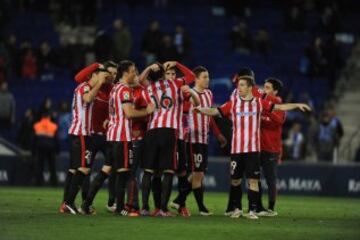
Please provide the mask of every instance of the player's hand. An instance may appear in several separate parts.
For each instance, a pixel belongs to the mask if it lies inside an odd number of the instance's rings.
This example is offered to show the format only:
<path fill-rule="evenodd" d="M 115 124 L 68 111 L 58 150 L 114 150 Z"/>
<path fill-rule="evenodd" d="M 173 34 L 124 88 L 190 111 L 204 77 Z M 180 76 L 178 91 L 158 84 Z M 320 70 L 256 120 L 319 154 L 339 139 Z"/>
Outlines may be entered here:
<path fill-rule="evenodd" d="M 149 66 L 149 68 L 154 72 L 156 72 L 160 70 L 160 68 L 159 64 L 155 63 Z"/>
<path fill-rule="evenodd" d="M 107 129 L 108 127 L 109 121 L 107 118 L 103 123 L 102 127 L 103 125 L 103 129 Z"/>
<path fill-rule="evenodd" d="M 146 110 L 147 114 L 150 114 L 154 112 L 155 110 L 155 105 L 152 103 L 151 103 L 147 105 Z"/>
<path fill-rule="evenodd" d="M 225 137 L 223 136 L 225 135 L 220 134 L 217 138 L 218 142 L 219 140 L 220 146 L 221 148 L 225 147 L 227 145 L 227 141 Z"/>
<path fill-rule="evenodd" d="M 311 111 L 312 110 L 310 106 L 309 105 L 300 103 L 301 104 L 297 104 L 297 106 L 300 110 L 304 112 L 309 111 Z"/>
<path fill-rule="evenodd" d="M 181 87 L 181 91 L 186 94 L 191 94 L 191 88 L 187 85 L 185 85 Z"/>
<path fill-rule="evenodd" d="M 259 87 L 257 89 L 258 93 L 262 95 L 266 93 L 265 92 L 264 89 L 263 89 Z"/>
<path fill-rule="evenodd" d="M 165 71 L 169 69 L 170 68 L 172 68 L 176 66 L 177 62 L 175 61 L 168 61 L 163 64 Z"/>
<path fill-rule="evenodd" d="M 198 107 L 194 107 L 193 110 L 195 113 L 203 113 L 201 111 L 201 107 L 197 106 Z"/>
<path fill-rule="evenodd" d="M 98 80 L 99 84 L 102 84 L 100 85 L 104 84 L 104 83 L 109 81 L 110 78 L 110 80 L 112 79 L 110 73 L 108 72 L 99 72 L 98 75 Z"/>

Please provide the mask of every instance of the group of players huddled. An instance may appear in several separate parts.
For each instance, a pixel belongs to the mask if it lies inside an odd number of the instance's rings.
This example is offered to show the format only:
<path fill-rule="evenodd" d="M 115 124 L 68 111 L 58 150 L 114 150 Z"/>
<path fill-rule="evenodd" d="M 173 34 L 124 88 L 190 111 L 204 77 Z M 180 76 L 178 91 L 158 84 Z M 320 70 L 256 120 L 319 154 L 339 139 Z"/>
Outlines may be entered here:
<path fill-rule="evenodd" d="M 83 214 L 95 214 L 93 200 L 107 178 L 109 187 L 108 211 L 123 216 L 148 216 L 171 217 L 175 216 L 168 207 L 176 209 L 178 214 L 184 217 L 189 217 L 190 213 L 186 205 L 187 196 L 193 192 L 201 216 L 209 216 L 213 213 L 205 206 L 203 180 L 208 166 L 208 135 L 211 128 L 222 148 L 227 144 L 231 144 L 230 176 L 231 180 L 228 205 L 224 215 L 236 218 L 243 216 L 253 220 L 261 216 L 277 216 L 274 210 L 276 194 L 276 163 L 281 153 L 281 129 L 285 118 L 284 111 L 299 109 L 303 111 L 311 111 L 307 104 L 283 104 L 277 95 L 282 87 L 282 82 L 275 78 L 266 78 L 263 91 L 256 86 L 254 72 L 248 68 L 241 68 L 233 78 L 233 82 L 236 87 L 226 103 L 217 108 L 213 107 L 213 95 L 209 87 L 210 78 L 208 69 L 200 65 L 192 70 L 175 61 L 149 65 L 140 75 L 134 62 L 124 60 L 117 64 L 111 61 L 102 64 L 94 63 L 81 70 L 74 78 L 78 84 L 74 92 L 72 107 L 72 122 L 69 131 L 71 145 L 70 154 L 71 163 L 66 177 L 63 201 L 59 209 L 60 213 Z M 232 123 L 232 140 L 228 143 L 214 121 L 213 116 L 229 118 Z M 84 183 L 88 178 L 97 152 L 102 152 L 105 157 L 104 164 L 87 189 Z M 261 203 L 260 168 L 262 169 L 269 188 L 269 206 L 266 210 Z M 241 182 L 244 176 L 247 181 L 248 191 L 249 211 L 244 214 L 241 203 L 242 191 Z M 169 204 L 175 174 L 178 180 L 178 193 L 176 198 Z M 75 205 L 75 199 L 81 188 L 83 192 L 83 201 L 79 209 Z M 150 212 L 149 199 L 151 191 L 154 199 L 154 209 Z M 143 169 L 141 183 L 137 181 L 137 172 L 139 168 Z M 139 202 L 138 186 L 141 186 L 141 207 Z M 177 76 L 177 72 L 181 72 L 182 76 Z"/>

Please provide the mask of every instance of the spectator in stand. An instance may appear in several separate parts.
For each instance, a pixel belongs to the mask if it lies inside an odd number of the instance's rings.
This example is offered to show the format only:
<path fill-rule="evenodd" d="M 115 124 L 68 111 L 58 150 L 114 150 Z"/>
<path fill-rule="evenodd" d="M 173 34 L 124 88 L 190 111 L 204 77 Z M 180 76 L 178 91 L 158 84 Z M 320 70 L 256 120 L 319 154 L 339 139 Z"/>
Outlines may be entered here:
<path fill-rule="evenodd" d="M 32 47 L 30 43 L 26 42 L 25 42 L 20 45 L 21 52 L 21 76 L 25 78 L 30 78 L 32 79 L 38 76 L 38 59 L 35 52 Z"/>
<path fill-rule="evenodd" d="M 9 71 L 13 71 L 13 72 L 18 74 L 19 72 L 19 51 L 16 45 L 16 41 L 17 41 L 16 37 L 14 34 L 10 34 L 7 38 L 5 45 L 6 48 L 9 55 Z M 10 73 L 11 75 L 11 72 Z"/>
<path fill-rule="evenodd" d="M 184 62 L 184 61 L 188 56 L 191 51 L 190 50 L 191 41 L 184 28 L 182 25 L 177 25 L 175 29 L 174 40 L 174 44 L 176 48 L 178 56 L 179 56 L 179 61 Z"/>
<path fill-rule="evenodd" d="M 46 41 L 41 44 L 39 52 L 38 60 L 39 72 L 41 74 L 41 78 L 44 80 L 50 80 L 55 76 L 53 76 L 57 63 L 57 58 L 58 58 L 55 53 L 50 46 L 48 42 L 47 43 Z"/>
<path fill-rule="evenodd" d="M 124 23 L 122 19 L 116 19 L 113 23 L 114 32 L 112 38 L 113 44 L 113 48 L 112 48 L 114 56 L 113 58 L 116 62 L 120 62 L 121 60 L 128 59 L 132 46 L 132 37 L 130 32 L 126 26 L 125 27 Z"/>
<path fill-rule="evenodd" d="M 307 58 L 309 62 L 309 66 L 308 73 L 310 76 L 324 76 L 327 68 L 327 60 L 325 54 L 323 42 L 321 37 L 317 37 L 316 36 L 312 42 L 312 44 L 305 49 L 305 55 Z"/>
<path fill-rule="evenodd" d="M 286 149 L 287 154 L 290 159 L 295 160 L 300 160 L 303 158 L 303 154 L 304 138 L 303 134 L 301 131 L 301 124 L 297 122 L 294 122 L 289 132 L 288 137 L 284 142 Z"/>
<path fill-rule="evenodd" d="M 329 33 L 333 34 L 337 32 L 339 29 L 340 18 L 338 14 L 336 5 L 332 5 L 334 6 L 326 6 L 323 10 L 321 17 L 321 25 L 324 29 L 326 31 Z"/>
<path fill-rule="evenodd" d="M 57 133 L 58 127 L 56 123 L 52 122 L 50 116 L 50 112 L 43 112 L 40 120 L 33 125 L 34 130 L 35 134 L 35 148 L 37 159 L 37 168 L 36 186 L 42 186 L 44 181 L 43 174 L 45 160 L 48 164 L 50 175 L 50 182 L 53 187 L 57 186 L 57 180 L 55 164 L 55 157 L 58 150 Z"/>
<path fill-rule="evenodd" d="M 253 48 L 253 40 L 247 26 L 245 22 L 242 21 L 233 27 L 232 32 L 231 31 L 229 38 L 230 36 L 231 47 L 233 51 L 238 53 L 245 54 L 250 54 Z"/>
<path fill-rule="evenodd" d="M 31 153 L 30 157 L 29 158 L 29 162 L 31 177 L 31 182 L 35 182 L 36 176 L 36 172 L 37 168 L 35 158 L 35 135 L 34 131 L 33 126 L 35 122 L 35 115 L 33 110 L 29 108 L 25 112 L 24 117 L 21 121 L 17 135 L 17 143 L 20 148 Z"/>
<path fill-rule="evenodd" d="M 30 108 L 25 111 L 24 117 L 21 122 L 20 125 L 17 137 L 17 143 L 22 149 L 27 150 L 33 152 L 33 148 L 34 134 L 33 125 L 35 121 L 34 111 Z"/>
<path fill-rule="evenodd" d="M 291 7 L 291 9 L 286 10 L 284 20 L 285 26 L 285 30 L 288 31 L 296 31 L 300 32 L 305 30 L 306 28 L 306 20 L 305 13 L 303 9 L 295 5 Z"/>
<path fill-rule="evenodd" d="M 3 132 L 10 130 L 12 126 L 15 122 L 15 112 L 16 114 L 15 107 L 15 99 L 13 95 L 8 89 L 8 84 L 5 82 L 1 82 L 0 85 L 0 130 Z"/>
<path fill-rule="evenodd" d="M 335 151 L 336 151 L 340 141 L 340 139 L 343 133 L 342 127 L 340 122 L 337 118 L 333 116 L 332 110 L 326 111 L 321 114 L 317 133 L 316 137 L 316 141 L 317 157 L 318 161 L 325 161 L 329 162 L 333 161 Z"/>
<path fill-rule="evenodd" d="M 159 22 L 154 20 L 150 23 L 149 27 L 142 37 L 141 48 L 142 53 L 145 59 L 145 65 L 149 65 L 157 60 L 158 52 L 161 47 L 162 40 L 163 38 L 163 34 L 161 30 L 160 29 Z"/>
<path fill-rule="evenodd" d="M 46 97 L 41 104 L 36 117 L 36 121 L 40 119 L 44 112 L 48 112 L 53 120 L 54 120 L 54 116 L 58 115 L 54 112 L 53 103 L 51 97 Z"/>
<path fill-rule="evenodd" d="M 171 59 L 176 60 L 178 61 L 179 57 L 177 50 L 173 42 L 173 40 L 171 36 L 167 34 L 166 36 L 165 34 L 162 40 L 162 46 L 159 50 L 158 59 L 160 62 L 165 62 L 171 60 Z"/>
<path fill-rule="evenodd" d="M 327 111 L 330 117 L 331 124 L 332 124 L 337 127 L 336 128 L 337 135 L 340 141 L 344 134 L 344 132 L 342 124 L 340 120 L 337 116 L 335 109 L 333 106 L 330 106 Z"/>
<path fill-rule="evenodd" d="M 314 160 L 318 157 L 316 157 L 317 152 L 316 147 L 316 140 L 318 128 L 318 121 L 317 117 L 313 114 L 311 114 L 309 118 L 307 131 L 306 138 L 307 139 L 306 146 L 306 157 L 311 160 Z"/>
<path fill-rule="evenodd" d="M 270 50 L 270 42 L 268 32 L 266 29 L 262 28 L 257 31 L 256 35 L 254 40 L 255 46 L 256 51 L 262 55 L 267 56 Z"/>

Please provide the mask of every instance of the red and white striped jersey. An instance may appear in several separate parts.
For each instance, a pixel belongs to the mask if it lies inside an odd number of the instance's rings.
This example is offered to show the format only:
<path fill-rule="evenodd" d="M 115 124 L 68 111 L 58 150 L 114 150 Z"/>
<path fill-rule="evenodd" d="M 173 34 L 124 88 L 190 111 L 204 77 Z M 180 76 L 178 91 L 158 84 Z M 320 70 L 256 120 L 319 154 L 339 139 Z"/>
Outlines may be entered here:
<path fill-rule="evenodd" d="M 231 96 L 231 100 L 224 104 L 219 108 L 221 115 L 224 116 L 229 117 L 232 122 L 233 126 L 232 137 L 231 150 L 231 154 L 235 154 L 253 152 L 260 152 L 260 129 L 261 115 L 263 111 L 271 112 L 274 106 L 274 104 L 266 100 L 259 98 L 254 97 L 253 99 L 249 100 L 244 100 L 238 96 L 237 97 L 235 96 Z"/>
<path fill-rule="evenodd" d="M 208 144 L 208 140 L 210 121 L 211 117 L 198 113 L 194 112 L 193 109 L 193 104 L 189 112 L 189 120 L 190 138 L 190 142 L 193 143 Z M 203 92 L 201 93 L 197 91 L 193 88 L 194 92 L 197 94 L 200 101 L 200 107 L 204 107 L 208 108 L 212 106 L 213 104 L 213 95 L 211 91 L 212 90 L 207 89 Z"/>
<path fill-rule="evenodd" d="M 168 80 L 160 80 L 156 82 L 151 83 L 143 92 L 143 96 L 147 103 L 147 104 L 151 103 L 155 104 L 156 107 L 154 112 L 151 116 L 148 126 L 148 130 L 159 128 L 167 128 L 178 129 L 179 125 L 179 118 L 182 118 L 183 105 L 182 103 L 184 99 L 181 89 L 180 89 L 186 82 L 182 79 L 177 79 L 172 81 Z"/>
<path fill-rule="evenodd" d="M 72 121 L 68 133 L 72 135 L 81 136 L 79 135 L 85 136 L 90 135 L 91 129 L 92 113 L 92 109 L 93 103 L 86 103 L 83 99 L 84 94 L 88 93 L 91 89 L 91 86 L 87 83 L 89 82 L 84 82 L 80 84 L 79 84 L 75 90 L 74 89 L 74 94 L 72 104 Z"/>
<path fill-rule="evenodd" d="M 109 106 L 109 122 L 107 134 L 107 141 L 132 141 L 131 130 L 131 120 L 125 117 L 125 115 L 122 104 L 133 104 L 133 94 L 132 89 L 128 86 L 122 83 L 119 83 L 115 85 L 110 93 Z"/>

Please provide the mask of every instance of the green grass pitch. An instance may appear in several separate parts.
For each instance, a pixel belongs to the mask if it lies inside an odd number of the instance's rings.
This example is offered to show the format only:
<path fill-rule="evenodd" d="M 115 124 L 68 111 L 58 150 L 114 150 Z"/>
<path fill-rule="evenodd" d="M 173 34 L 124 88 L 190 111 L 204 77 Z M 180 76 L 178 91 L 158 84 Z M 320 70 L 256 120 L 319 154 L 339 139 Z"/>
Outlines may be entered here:
<path fill-rule="evenodd" d="M 189 197 L 188 204 L 193 216 L 187 219 L 180 217 L 162 219 L 158 218 L 144 217 L 134 218 L 115 216 L 106 212 L 104 207 L 106 202 L 107 193 L 103 189 L 98 195 L 94 203 L 98 214 L 94 216 L 84 216 L 62 215 L 57 213 L 62 194 L 62 189 L 38 188 L 18 188 L 0 187 L 0 240 L 9 240 L 21 239 L 28 240 L 37 240 L 44 239 L 49 240 L 64 239 L 71 240 L 94 239 L 109 240 L 122 239 L 127 240 L 134 239 L 138 240 L 145 239 L 157 240 L 164 239 L 172 240 L 177 239 L 247 239 L 251 240 L 260 239 L 266 240 L 271 239 L 281 240 L 300 239 L 318 240 L 323 239 L 336 239 L 343 240 L 360 239 L 360 199 L 330 198 L 316 197 L 279 196 L 277 204 L 278 217 L 272 218 L 262 218 L 255 221 L 242 218 L 238 219 L 231 219 L 223 215 L 228 196 L 224 193 L 206 193 L 205 200 L 209 208 L 215 212 L 215 216 L 203 217 L 197 215 L 193 196 Z M 243 196 L 243 205 L 247 205 L 246 196 Z"/>

